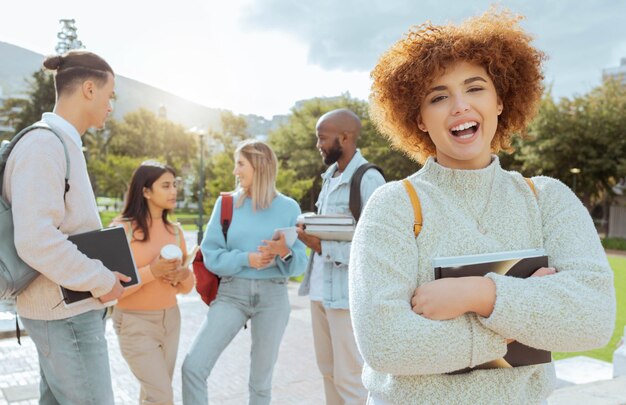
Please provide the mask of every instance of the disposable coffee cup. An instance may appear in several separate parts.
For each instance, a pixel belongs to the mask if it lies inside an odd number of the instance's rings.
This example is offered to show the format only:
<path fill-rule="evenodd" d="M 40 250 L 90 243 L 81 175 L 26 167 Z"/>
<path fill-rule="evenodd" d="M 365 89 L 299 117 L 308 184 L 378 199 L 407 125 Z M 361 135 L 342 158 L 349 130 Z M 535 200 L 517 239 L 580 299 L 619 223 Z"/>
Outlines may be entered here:
<path fill-rule="evenodd" d="M 163 246 L 160 253 L 161 257 L 166 260 L 178 259 L 182 259 L 183 255 L 182 250 L 177 246 L 172 244 L 168 244 L 168 245 Z"/>

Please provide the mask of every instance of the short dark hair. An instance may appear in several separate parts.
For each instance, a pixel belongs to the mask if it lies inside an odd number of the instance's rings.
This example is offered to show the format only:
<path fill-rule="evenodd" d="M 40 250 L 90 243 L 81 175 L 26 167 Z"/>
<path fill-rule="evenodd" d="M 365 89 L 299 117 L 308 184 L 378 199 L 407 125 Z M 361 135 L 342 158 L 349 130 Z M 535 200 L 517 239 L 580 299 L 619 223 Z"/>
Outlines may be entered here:
<path fill-rule="evenodd" d="M 55 78 L 55 86 L 57 95 L 73 90 L 76 85 L 81 84 L 87 80 L 93 80 L 100 86 L 104 85 L 107 81 L 108 77 L 108 73 L 114 74 L 113 70 L 107 62 L 99 56 L 91 52 L 85 51 L 73 50 L 61 55 L 49 56 L 44 60 L 43 65 L 46 69 L 56 71 Z"/>

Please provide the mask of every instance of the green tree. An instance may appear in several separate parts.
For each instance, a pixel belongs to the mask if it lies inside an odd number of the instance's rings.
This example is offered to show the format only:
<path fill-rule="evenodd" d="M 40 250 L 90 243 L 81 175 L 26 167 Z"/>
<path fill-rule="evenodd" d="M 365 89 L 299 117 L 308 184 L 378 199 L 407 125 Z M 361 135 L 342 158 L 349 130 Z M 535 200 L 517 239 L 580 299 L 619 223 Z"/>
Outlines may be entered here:
<path fill-rule="evenodd" d="M 316 147 L 315 127 L 318 119 L 326 112 L 339 108 L 348 108 L 361 117 L 362 127 L 361 136 L 358 142 L 359 147 L 364 156 L 370 161 L 382 167 L 388 180 L 400 179 L 417 170 L 419 166 L 401 153 L 390 148 L 388 141 L 376 131 L 369 118 L 367 103 L 344 94 L 340 97 L 331 99 L 314 98 L 301 103 L 293 108 L 287 122 L 269 134 L 269 141 L 284 169 L 293 171 L 296 178 L 303 180 L 309 180 L 311 184 L 310 188 L 299 198 L 300 203 L 304 210 L 312 211 L 321 187 L 321 181 L 320 174 L 327 170 Z M 300 183 L 298 187 L 302 187 L 308 183 Z"/>
<path fill-rule="evenodd" d="M 281 164 L 279 168 L 276 183 L 277 189 L 282 193 L 298 201 L 307 195 L 313 184 L 314 180 L 313 178 L 303 179 L 299 179 L 296 171 L 292 169 L 287 169 Z"/>
<path fill-rule="evenodd" d="M 221 115 L 221 130 L 210 130 L 208 136 L 208 150 L 209 158 L 206 163 L 205 170 L 204 200 L 203 204 L 206 212 L 211 212 L 218 197 L 220 192 L 225 191 L 232 191 L 235 187 L 235 178 L 232 173 L 234 166 L 234 153 L 238 143 L 248 138 L 247 123 L 244 117 L 236 115 L 229 111 L 224 111 Z M 194 188 L 194 195 L 197 195 L 198 186 L 196 181 Z M 199 172 L 197 167 L 195 173 Z"/>
<path fill-rule="evenodd" d="M 108 154 L 102 159 L 89 160 L 89 169 L 90 173 L 97 181 L 97 188 L 100 195 L 104 195 L 123 198 L 129 184 L 133 172 L 145 158 L 115 155 L 114 154 Z"/>
<path fill-rule="evenodd" d="M 576 180 L 576 193 L 590 211 L 596 204 L 607 200 L 616 181 L 626 175 L 626 113 L 626 87 L 613 80 L 608 80 L 587 94 L 569 99 L 564 97 L 556 103 L 548 91 L 542 99 L 538 115 L 530 126 L 531 139 L 521 142 L 520 154 L 514 158 L 520 162 L 522 170 L 527 176 L 541 174 L 557 178 L 572 187 Z M 580 175 L 570 173 L 573 168 L 580 169 Z"/>
<path fill-rule="evenodd" d="M 187 131 L 180 125 L 159 117 L 155 114 L 145 109 L 140 110 L 126 114 L 122 122 L 113 122 L 108 125 L 108 132 L 102 132 L 107 136 L 98 141 L 105 149 L 103 153 L 110 153 L 121 156 L 162 158 L 166 164 L 171 165 L 179 170 L 187 170 L 191 168 L 190 162 L 194 159 L 197 153 L 197 142 L 194 135 Z"/>
<path fill-rule="evenodd" d="M 238 116 L 229 111 L 223 111 L 220 116 L 221 130 L 210 130 L 208 135 L 213 146 L 218 146 L 213 151 L 209 151 L 209 153 L 216 153 L 225 152 L 233 155 L 238 143 L 248 138 L 247 123 L 246 119 L 242 116 Z"/>
<path fill-rule="evenodd" d="M 214 207 L 215 203 L 221 192 L 234 190 L 235 186 L 235 177 L 233 174 L 234 162 L 233 153 L 221 152 L 212 157 L 207 167 L 205 177 L 206 183 L 204 195 L 204 204 L 205 212 L 210 213 Z"/>
<path fill-rule="evenodd" d="M 16 133 L 20 130 L 40 120 L 43 113 L 52 111 L 55 103 L 55 97 L 54 79 L 52 75 L 43 68 L 33 73 L 32 77 L 28 81 L 28 99 L 12 98 L 5 100 L 0 111 L 0 115 L 8 117 L 7 124 L 13 127 Z M 4 138 L 10 138 L 15 134 L 8 134 Z"/>

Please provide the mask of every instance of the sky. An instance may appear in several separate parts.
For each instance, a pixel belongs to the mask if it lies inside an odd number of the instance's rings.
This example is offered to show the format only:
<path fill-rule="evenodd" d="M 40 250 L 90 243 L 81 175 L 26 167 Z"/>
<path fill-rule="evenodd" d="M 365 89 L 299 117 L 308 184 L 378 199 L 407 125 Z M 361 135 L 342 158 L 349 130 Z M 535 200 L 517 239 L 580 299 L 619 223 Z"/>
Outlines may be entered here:
<path fill-rule="evenodd" d="M 380 55 L 413 26 L 428 20 L 438 24 L 460 21 L 488 10 L 491 1 L 439 0 L 181 0 L 163 2 L 140 0 L 110 1 L 58 0 L 47 2 L 28 0 L 10 0 L 0 6 L 0 40 L 44 54 L 53 54 L 62 17 L 75 19 L 79 37 L 88 49 L 104 57 L 118 74 L 152 85 L 208 107 L 228 109 L 240 114 L 257 114 L 269 118 L 277 114 L 287 114 L 297 101 L 314 97 L 336 96 L 346 92 L 356 98 L 367 99 L 370 86 L 369 73 Z M 601 82 L 602 69 L 619 66 L 621 57 L 626 59 L 626 0 L 509 0 L 498 3 L 526 17 L 522 24 L 536 39 L 535 44 L 550 57 L 544 67 L 547 85 L 551 86 L 555 97 L 569 97 L 585 93 Z"/>

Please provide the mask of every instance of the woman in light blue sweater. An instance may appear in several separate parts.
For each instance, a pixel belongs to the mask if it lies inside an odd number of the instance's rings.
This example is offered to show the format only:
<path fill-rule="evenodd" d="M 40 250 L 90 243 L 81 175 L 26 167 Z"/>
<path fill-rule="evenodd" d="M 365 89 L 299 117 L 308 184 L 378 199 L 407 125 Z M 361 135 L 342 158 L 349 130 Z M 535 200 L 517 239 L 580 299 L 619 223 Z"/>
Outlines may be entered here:
<path fill-rule="evenodd" d="M 592 221 L 579 199 L 560 181 L 542 176 L 532 178 L 534 192 L 519 173 L 503 170 L 495 153 L 509 146 L 512 134 L 522 132 L 533 117 L 542 92 L 541 53 L 530 44 L 531 39 L 518 25 L 519 18 L 506 12 L 492 11 L 458 25 L 434 26 L 428 23 L 414 29 L 382 56 L 372 73 L 371 117 L 381 131 L 409 155 L 423 163 L 423 168 L 408 179 L 422 203 L 423 224 L 417 238 L 414 233 L 414 211 L 405 187 L 398 181 L 379 188 L 369 200 L 356 229 L 351 251 L 350 304 L 356 339 L 365 362 L 363 380 L 373 405 L 448 404 L 543 404 L 555 385 L 555 371 L 552 363 L 509 368 L 478 369 L 474 367 L 502 358 L 513 340 L 530 347 L 551 351 L 582 351 L 604 346 L 611 337 L 615 318 L 613 276 Z M 434 280 L 432 258 L 519 250 L 542 247 L 547 253 L 550 268 L 540 268 L 533 277 L 523 279 L 490 273 L 483 277 L 449 278 Z M 467 368 L 475 368 L 467 373 L 452 373 Z"/>
<path fill-rule="evenodd" d="M 232 220 L 225 240 L 220 225 L 221 197 L 217 200 L 201 246 L 206 267 L 222 278 L 217 297 L 213 302 L 184 362 L 182 372 L 184 404 L 208 404 L 208 397 L 206 381 L 219 356 L 240 330 L 251 320 L 252 349 L 249 383 L 250 404 L 269 404 L 271 399 L 271 386 L 273 370 L 284 331 L 288 323 L 290 308 L 287 290 L 288 277 L 302 274 L 306 265 L 305 246 L 297 238 L 290 247 L 281 231 L 273 241 L 277 228 L 295 227 L 297 218 L 302 211 L 294 200 L 279 193 L 276 189 L 277 161 L 274 152 L 265 144 L 259 141 L 249 140 L 240 144 L 235 153 L 235 166 L 234 173 L 238 181 L 238 186 L 234 194 L 235 201 Z"/>

